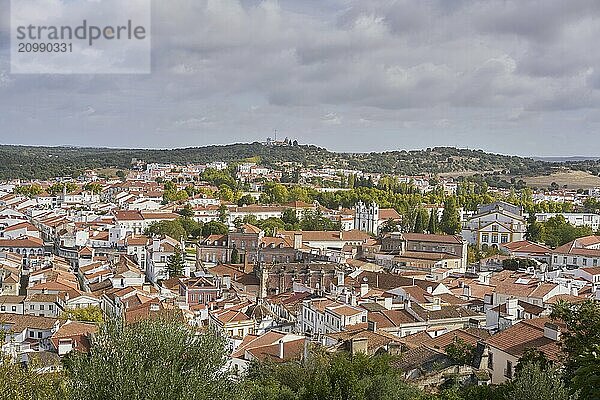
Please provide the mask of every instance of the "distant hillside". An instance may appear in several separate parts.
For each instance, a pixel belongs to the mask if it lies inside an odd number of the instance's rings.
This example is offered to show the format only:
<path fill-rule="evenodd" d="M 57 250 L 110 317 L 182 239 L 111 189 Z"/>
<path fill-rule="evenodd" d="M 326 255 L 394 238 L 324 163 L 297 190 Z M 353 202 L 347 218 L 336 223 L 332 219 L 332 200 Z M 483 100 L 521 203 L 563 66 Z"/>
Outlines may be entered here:
<path fill-rule="evenodd" d="M 528 158 L 487 153 L 483 151 L 442 147 L 423 150 L 374 153 L 336 153 L 311 145 L 277 147 L 270 147 L 257 143 L 161 150 L 55 147 L 22 146 L 0 145 L 0 179 L 20 178 L 25 179 L 45 179 L 57 176 L 77 175 L 85 169 L 114 167 L 125 170 L 130 167 L 132 158 L 150 162 L 184 164 L 217 161 L 235 162 L 250 158 L 257 159 L 264 165 L 275 167 L 283 165 L 320 167 L 327 166 L 352 169 L 359 169 L 370 172 L 418 175 L 423 174 L 454 173 L 460 174 L 487 173 L 508 174 L 512 176 L 525 176 L 546 175 L 558 167 L 570 167 L 574 169 L 588 170 L 597 175 L 599 171 L 597 161 L 566 162 L 561 164 Z"/>

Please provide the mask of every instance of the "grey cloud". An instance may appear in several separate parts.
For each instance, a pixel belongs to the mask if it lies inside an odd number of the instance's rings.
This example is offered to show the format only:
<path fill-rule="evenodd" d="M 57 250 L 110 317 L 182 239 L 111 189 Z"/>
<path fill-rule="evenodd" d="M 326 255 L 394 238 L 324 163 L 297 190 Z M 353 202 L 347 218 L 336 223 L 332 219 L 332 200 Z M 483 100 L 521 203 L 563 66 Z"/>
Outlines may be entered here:
<path fill-rule="evenodd" d="M 359 150 L 431 146 L 439 144 L 458 145 L 521 153 L 547 153 L 559 148 L 542 139 L 544 133 L 564 142 L 565 151 L 577 152 L 577 142 L 562 137 L 562 130 L 588 132 L 600 103 L 600 57 L 593 50 L 600 32 L 597 20 L 600 13 L 600 2 L 588 0 L 459 0 L 325 0 L 319 1 L 155 0 L 153 11 L 153 71 L 152 75 L 106 76 L 15 76 L 0 72 L 0 106 L 3 110 L 0 142 L 95 144 L 117 146 L 168 147 L 261 139 L 276 128 L 285 135 L 343 150 Z M 581 146 L 581 152 L 600 151 L 600 141 Z M 8 69 L 8 56 L 0 51 L 0 71 Z M 526 132 L 532 132 L 540 140 L 520 141 Z M 0 39 L 7 32 L 0 19 Z"/>

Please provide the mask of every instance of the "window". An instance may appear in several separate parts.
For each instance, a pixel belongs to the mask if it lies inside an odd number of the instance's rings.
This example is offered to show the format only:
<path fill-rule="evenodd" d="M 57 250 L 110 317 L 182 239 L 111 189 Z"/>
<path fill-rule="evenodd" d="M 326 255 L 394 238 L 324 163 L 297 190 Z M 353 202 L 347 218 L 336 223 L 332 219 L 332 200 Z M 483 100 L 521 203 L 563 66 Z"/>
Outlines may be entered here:
<path fill-rule="evenodd" d="M 489 240 L 489 234 L 487 233 L 483 233 L 482 236 L 482 242 L 487 243 Z"/>
<path fill-rule="evenodd" d="M 584 257 L 582 261 L 583 262 L 583 266 L 586 266 L 587 264 L 587 258 Z"/>
<path fill-rule="evenodd" d="M 49 310 L 53 310 L 53 304 L 50 304 L 49 306 Z"/>
<path fill-rule="evenodd" d="M 497 234 L 493 234 L 492 237 L 492 243 L 498 243 L 498 236 Z"/>
<path fill-rule="evenodd" d="M 42 303 L 39 307 L 40 310 L 44 310 L 44 306 Z"/>
<path fill-rule="evenodd" d="M 17 311 L 17 307 L 16 306 L 12 306 L 12 311 L 15 312 Z"/>
<path fill-rule="evenodd" d="M 488 364 L 487 368 L 491 370 L 493 370 L 493 353 L 489 353 L 488 356 Z"/>
<path fill-rule="evenodd" d="M 501 237 L 501 243 L 507 243 L 508 241 L 508 235 L 506 234 L 502 234 Z"/>
<path fill-rule="evenodd" d="M 492 227 L 492 231 L 494 232 L 498 232 L 498 227 L 497 225 L 493 225 Z"/>
<path fill-rule="evenodd" d="M 37 335 L 37 336 L 40 340 L 42 337 L 42 332 L 38 332 Z"/>
<path fill-rule="evenodd" d="M 593 266 L 597 266 L 598 262 L 598 259 L 593 259 Z"/>
<path fill-rule="evenodd" d="M 553 261 L 554 263 L 558 263 L 558 256 L 554 256 Z"/>
<path fill-rule="evenodd" d="M 575 264 L 576 266 L 577 262 L 577 257 L 573 257 L 572 261 L 574 265 Z"/>
<path fill-rule="evenodd" d="M 35 309 L 35 305 L 33 304 L 30 305 L 30 310 L 34 310 Z"/>
<path fill-rule="evenodd" d="M 1 306 L 0 309 L 0 311 L 4 312 L 5 310 L 6 312 L 6 307 L 5 306 Z"/>
<path fill-rule="evenodd" d="M 29 332 L 29 336 L 33 338 L 34 337 L 34 333 L 35 332 L 31 331 Z"/>
<path fill-rule="evenodd" d="M 567 257 L 563 257 L 563 264 L 567 264 Z"/>
<path fill-rule="evenodd" d="M 512 363 L 511 361 L 507 361 L 506 366 L 505 373 L 505 377 L 510 378 L 512 378 L 513 373 L 512 368 Z"/>

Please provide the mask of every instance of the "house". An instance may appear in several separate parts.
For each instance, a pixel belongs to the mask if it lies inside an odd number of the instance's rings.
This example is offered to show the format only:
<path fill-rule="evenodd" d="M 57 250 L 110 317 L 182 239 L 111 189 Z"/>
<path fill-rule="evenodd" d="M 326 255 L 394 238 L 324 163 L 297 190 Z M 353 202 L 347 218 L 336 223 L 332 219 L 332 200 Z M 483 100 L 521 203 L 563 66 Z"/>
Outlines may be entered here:
<path fill-rule="evenodd" d="M 467 219 L 463 224 L 461 235 L 469 244 L 473 244 L 482 247 L 494 247 L 498 248 L 505 243 L 525 240 L 526 221 L 523 215 L 522 207 L 513 205 L 502 201 L 498 201 L 488 205 L 480 205 L 477 210 L 476 214 Z"/>
<path fill-rule="evenodd" d="M 174 254 L 176 250 L 184 248 L 182 244 L 176 240 L 167 236 L 162 237 L 157 237 L 153 238 L 152 243 L 147 249 L 146 275 L 149 280 L 154 283 L 159 280 L 169 279 L 167 269 L 168 258 Z"/>
<path fill-rule="evenodd" d="M 370 323 L 365 327 L 326 334 L 324 340 L 325 346 L 332 350 L 342 350 L 347 351 L 351 354 L 361 353 L 371 355 L 378 354 L 383 352 L 395 355 L 400 354 L 402 347 L 402 341 L 398 337 L 377 329 L 377 324 Z"/>
<path fill-rule="evenodd" d="M 298 318 L 298 324 L 300 328 L 300 332 L 312 338 L 312 340 L 320 341 L 324 334 L 343 331 L 346 327 L 362 323 L 367 324 L 367 309 L 346 304 L 325 298 L 318 298 L 304 300 Z"/>
<path fill-rule="evenodd" d="M 486 315 L 486 327 L 493 331 L 501 331 L 523 320 L 538 318 L 543 316 L 549 313 L 549 311 L 543 307 L 525 302 L 514 298 L 510 298 L 505 302 L 487 310 Z"/>
<path fill-rule="evenodd" d="M 0 251 L 3 251 L 15 253 L 22 255 L 26 258 L 29 256 L 40 255 L 44 255 L 44 242 L 37 237 L 22 236 L 15 239 L 0 239 Z"/>
<path fill-rule="evenodd" d="M 24 301 L 26 296 L 14 295 L 2 295 L 0 298 L 0 313 L 24 314 Z"/>
<path fill-rule="evenodd" d="M 30 351 L 51 350 L 52 346 L 49 339 L 59 327 L 60 323 L 59 319 L 39 316 L 12 314 L 0 314 L 0 328 L 5 334 L 4 340 L 2 346 L 2 350 L 5 354 L 15 358 L 22 353 Z"/>
<path fill-rule="evenodd" d="M 240 341 L 247 335 L 255 333 L 255 320 L 247 316 L 242 310 L 248 307 L 248 304 L 240 306 L 240 305 L 228 308 L 211 311 L 209 311 L 209 326 L 213 327 L 224 333 L 228 337 L 234 339 L 233 344 L 235 340 Z M 231 348 L 235 347 L 234 343 Z"/>
<path fill-rule="evenodd" d="M 274 331 L 270 331 L 260 335 L 256 335 L 252 334 L 246 335 L 235 351 L 231 355 L 231 367 L 238 375 L 242 375 L 247 369 L 252 361 L 266 361 L 279 363 L 284 362 L 301 360 L 304 356 L 307 349 L 308 341 L 305 337 L 289 333 Z"/>
<path fill-rule="evenodd" d="M 552 260 L 551 265 L 553 269 L 562 268 L 567 268 L 572 269 L 586 267 L 595 267 L 600 266 L 600 236 L 595 236 L 593 235 L 579 238 L 556 248 L 552 252 Z"/>
<path fill-rule="evenodd" d="M 208 305 L 217 300 L 220 296 L 221 292 L 220 288 L 215 285 L 215 283 L 210 281 L 204 277 L 192 277 L 185 279 L 179 279 L 179 295 L 183 297 L 189 306 L 193 306 L 201 304 L 204 305 Z"/>
<path fill-rule="evenodd" d="M 91 338 L 93 334 L 97 332 L 98 328 L 95 324 L 69 320 L 54 332 L 50 338 L 53 347 L 59 356 L 63 356 L 72 351 L 89 352 L 91 345 Z"/>
<path fill-rule="evenodd" d="M 24 310 L 24 314 L 29 315 L 35 315 L 43 317 L 58 317 L 65 309 L 65 301 L 68 295 L 64 292 L 58 293 L 40 293 L 28 294 L 23 303 Z"/>
<path fill-rule="evenodd" d="M 562 325 L 554 322 L 548 317 L 525 320 L 490 337 L 486 342 L 488 349 L 488 370 L 491 376 L 491 384 L 501 384 L 513 378 L 516 365 L 527 349 L 535 349 L 544 353 L 547 358 L 552 361 L 557 361 L 560 351 L 561 329 L 563 329 Z"/>
<path fill-rule="evenodd" d="M 500 244 L 500 250 L 505 251 L 513 258 L 533 259 L 550 265 L 552 250 L 548 247 L 540 244 L 525 240 Z"/>

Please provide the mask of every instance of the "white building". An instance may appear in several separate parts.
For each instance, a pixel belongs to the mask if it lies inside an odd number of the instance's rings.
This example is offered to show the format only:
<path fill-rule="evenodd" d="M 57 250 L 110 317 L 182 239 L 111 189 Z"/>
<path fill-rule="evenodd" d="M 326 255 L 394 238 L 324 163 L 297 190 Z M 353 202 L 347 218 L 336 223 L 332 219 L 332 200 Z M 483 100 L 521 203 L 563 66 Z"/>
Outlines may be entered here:
<path fill-rule="evenodd" d="M 505 243 L 524 240 L 526 229 L 526 221 L 523 215 L 522 207 L 513 205 L 502 201 L 498 201 L 488 205 L 479 206 L 477 213 L 468 219 L 463 225 L 461 236 L 470 244 L 474 244 L 480 246 L 498 247 Z"/>

